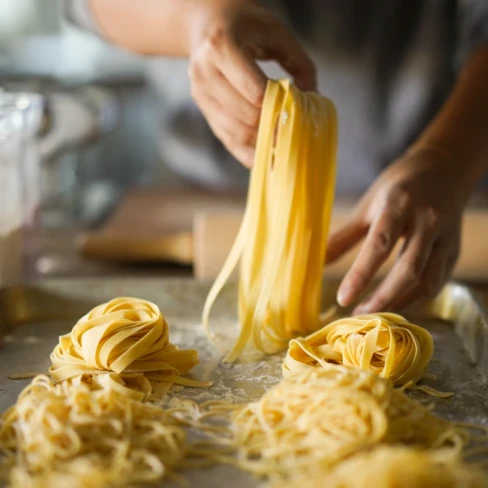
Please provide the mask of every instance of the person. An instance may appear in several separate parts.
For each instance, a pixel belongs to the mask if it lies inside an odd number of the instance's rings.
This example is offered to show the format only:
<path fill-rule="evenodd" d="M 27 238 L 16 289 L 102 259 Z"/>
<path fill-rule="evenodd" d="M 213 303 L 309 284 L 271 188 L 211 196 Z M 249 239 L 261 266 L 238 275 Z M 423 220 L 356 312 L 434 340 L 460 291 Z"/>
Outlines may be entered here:
<path fill-rule="evenodd" d="M 337 298 L 341 305 L 356 304 L 355 313 L 369 313 L 401 308 L 436 294 L 451 274 L 459 252 L 462 215 L 469 196 L 484 176 L 488 163 L 488 2 L 481 0 L 333 0 L 317 1 L 269 0 L 75 0 L 67 3 L 68 17 L 117 45 L 143 55 L 188 58 L 188 91 L 174 87 L 185 83 L 168 64 L 158 72 L 169 81 L 165 90 L 175 89 L 167 98 L 179 101 L 166 110 L 166 145 L 179 148 L 177 165 L 191 159 L 192 168 L 184 167 L 187 175 L 198 172 L 221 177 L 232 165 L 224 150 L 248 168 L 252 166 L 261 106 L 268 76 L 277 75 L 274 67 L 262 61 L 275 61 L 302 90 L 318 90 L 333 100 L 339 110 L 339 162 L 337 188 L 339 192 L 365 191 L 350 221 L 330 236 L 326 261 L 333 262 L 364 239 L 357 258 L 340 285 Z M 403 243 L 397 261 L 382 282 L 364 298 L 365 290 L 400 238 Z M 195 104 L 209 125 L 199 125 L 194 138 L 185 136 L 185 128 L 195 125 Z M 222 145 L 209 138 L 210 129 Z M 194 104 L 187 103 L 191 92 Z"/>

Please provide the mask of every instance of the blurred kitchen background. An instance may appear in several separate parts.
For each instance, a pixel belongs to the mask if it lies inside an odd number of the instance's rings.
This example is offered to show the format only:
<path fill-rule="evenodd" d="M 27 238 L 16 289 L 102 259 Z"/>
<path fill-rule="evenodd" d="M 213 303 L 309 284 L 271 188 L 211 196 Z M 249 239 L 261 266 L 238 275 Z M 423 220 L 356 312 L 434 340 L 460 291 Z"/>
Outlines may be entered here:
<path fill-rule="evenodd" d="M 107 206 L 127 185 L 148 183 L 162 167 L 156 164 L 157 152 L 154 116 L 150 99 L 151 95 L 144 82 L 144 62 L 136 57 L 116 49 L 71 25 L 63 19 L 59 0 L 40 1 L 32 0 L 9 1 L 1 0 L 0 5 L 0 71 L 4 88 L 15 90 L 38 91 L 45 96 L 45 130 L 41 137 L 41 148 L 43 159 L 47 203 L 63 203 L 58 216 L 55 211 L 46 216 L 48 224 L 57 225 L 60 218 L 89 225 L 100 216 L 101 206 Z"/>
<path fill-rule="evenodd" d="M 0 88 L 8 92 L 21 93 L 14 103 L 23 113 L 23 133 L 21 150 L 25 230 L 21 241 L 4 239 L 0 249 L 0 262 L 13 261 L 13 248 L 22 250 L 23 270 L 3 285 L 26 279 L 62 276 L 145 274 L 193 275 L 199 278 L 212 278 L 219 270 L 236 234 L 244 208 L 247 170 L 231 160 L 221 173 L 212 168 L 213 153 L 222 152 L 222 148 L 210 147 L 206 155 L 191 151 L 192 141 L 202 137 L 201 125 L 188 123 L 193 118 L 186 116 L 184 124 L 172 123 L 187 148 L 182 149 L 168 133 L 160 116 L 166 107 L 182 102 L 166 95 L 165 86 L 176 84 L 181 95 L 189 99 L 186 61 L 142 58 L 120 50 L 69 23 L 63 16 L 61 0 L 0 0 Z M 484 195 L 478 195 L 466 216 L 463 233 L 463 251 L 456 276 L 468 279 L 488 278 L 488 260 L 479 259 L 488 252 L 483 238 L 488 220 Z M 2 225 L 8 220 L 6 201 L 13 201 L 5 190 L 5 176 L 0 191 L 0 239 L 15 227 Z M 340 225 L 349 215 L 357 195 L 336 204 L 333 226 Z M 351 253 L 331 268 L 329 276 L 342 276 L 355 256 Z M 176 160 L 180 169 L 191 168 L 191 177 L 184 180 L 171 169 Z M 185 110 L 197 117 L 196 107 L 188 101 Z M 222 191 L 230 181 L 240 181 L 241 185 Z M 3 155 L 5 168 L 9 159 Z M 3 133 L 0 116 L 0 139 Z"/>
<path fill-rule="evenodd" d="M 193 180 L 184 182 L 165 162 L 165 151 L 178 151 L 178 147 L 166 147 L 160 116 L 167 100 L 164 91 L 164 82 L 183 84 L 182 91 L 186 89 L 186 61 L 174 60 L 161 67 L 160 60 L 145 59 L 123 51 L 74 26 L 63 17 L 62 0 L 0 0 L 0 85 L 5 91 L 42 94 L 42 116 L 37 132 L 40 173 L 40 201 L 36 273 L 42 276 L 124 273 L 129 269 L 119 264 L 130 262 L 130 272 L 159 272 L 163 269 L 185 273 L 192 271 L 187 266 L 193 262 L 193 245 L 191 235 L 195 210 L 243 207 L 245 188 L 239 188 L 230 195 L 218 193 L 218 182 L 210 187 L 197 170 Z M 237 165 L 230 171 L 245 172 Z M 133 236 L 147 238 L 144 243 Z M 154 236 L 164 239 L 154 243 Z"/>

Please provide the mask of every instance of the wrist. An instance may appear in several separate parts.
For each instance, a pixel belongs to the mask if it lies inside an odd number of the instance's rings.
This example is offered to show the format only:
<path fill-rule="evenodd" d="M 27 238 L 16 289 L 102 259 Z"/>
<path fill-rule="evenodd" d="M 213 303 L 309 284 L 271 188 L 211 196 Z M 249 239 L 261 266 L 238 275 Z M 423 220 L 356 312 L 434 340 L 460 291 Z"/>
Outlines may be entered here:
<path fill-rule="evenodd" d="M 195 8 L 195 4 L 199 4 L 201 0 L 141 0 L 137 1 L 131 0 L 90 0 L 89 8 L 102 35 L 111 42 L 138 54 L 162 56 L 187 56 L 189 52 L 189 42 Z"/>
<path fill-rule="evenodd" d="M 416 160 L 423 161 L 428 161 L 435 166 L 438 171 L 444 173 L 452 183 L 452 187 L 448 191 L 452 191 L 452 197 L 460 202 L 464 207 L 484 173 L 484 169 L 476 158 L 463 157 L 449 144 L 438 141 L 420 140 L 407 150 L 407 156 L 414 156 Z"/>
<path fill-rule="evenodd" d="M 488 122 L 488 92 L 486 88 L 488 81 L 488 47 L 483 47 L 474 52 L 464 67 L 451 93 L 441 109 L 428 126 L 412 149 L 433 151 L 442 159 L 446 161 L 447 169 L 451 168 L 458 186 L 466 189 L 468 194 L 472 192 L 488 169 L 488 139 L 486 135 L 486 129 Z"/>
<path fill-rule="evenodd" d="M 189 29 L 190 35 L 188 39 L 189 56 L 208 38 L 218 35 L 219 31 L 223 32 L 226 27 L 223 13 L 234 3 L 235 4 L 237 0 L 199 0 L 189 20 L 191 28 Z"/>
<path fill-rule="evenodd" d="M 188 42 L 188 55 L 190 56 L 205 40 L 214 38 L 217 42 L 220 35 L 225 35 L 230 28 L 234 25 L 239 25 L 236 21 L 239 17 L 239 13 L 243 13 L 249 4 L 257 5 L 261 4 L 260 0 L 199 0 L 196 7 L 193 7 L 191 16 L 189 14 L 189 25 L 190 23 Z"/>

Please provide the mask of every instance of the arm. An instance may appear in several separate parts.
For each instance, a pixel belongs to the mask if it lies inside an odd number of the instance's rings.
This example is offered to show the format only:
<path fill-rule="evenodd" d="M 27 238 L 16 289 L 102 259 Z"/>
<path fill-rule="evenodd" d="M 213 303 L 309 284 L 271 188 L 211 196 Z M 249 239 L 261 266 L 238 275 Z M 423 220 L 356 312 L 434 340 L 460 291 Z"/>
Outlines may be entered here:
<path fill-rule="evenodd" d="M 488 45 L 473 53 L 465 65 L 451 94 L 438 114 L 412 147 L 383 173 L 363 197 L 351 222 L 332 236 L 329 242 L 327 261 L 334 261 L 365 237 L 365 241 L 356 260 L 340 286 L 337 300 L 343 305 L 348 305 L 360 298 L 382 264 L 392 251 L 399 239 L 405 239 L 396 264 L 378 288 L 355 309 L 359 313 L 367 313 L 406 306 L 417 300 L 436 295 L 450 275 L 459 253 L 462 214 L 469 196 L 488 168 Z"/>
<path fill-rule="evenodd" d="M 114 43 L 131 51 L 148 55 L 177 56 L 188 56 L 190 51 L 191 27 L 197 9 L 195 5 L 199 1 L 189 0 L 89 0 L 89 6 L 99 28 L 106 38 Z"/>
<path fill-rule="evenodd" d="M 102 32 L 115 43 L 133 51 L 145 54 L 189 57 L 189 73 L 192 95 L 212 130 L 234 157 L 248 167 L 252 166 L 261 105 L 267 82 L 267 78 L 257 64 L 257 60 L 275 60 L 294 77 L 295 82 L 301 89 L 315 89 L 315 67 L 299 43 L 282 22 L 256 0 L 90 0 L 90 7 Z"/>
<path fill-rule="evenodd" d="M 413 150 L 420 150 L 424 147 L 438 150 L 457 162 L 460 170 L 459 176 L 465 180 L 464 185 L 469 195 L 488 168 L 488 46 L 484 46 L 473 53 L 460 73 L 458 80 L 450 96 L 437 116 L 427 128 Z"/>

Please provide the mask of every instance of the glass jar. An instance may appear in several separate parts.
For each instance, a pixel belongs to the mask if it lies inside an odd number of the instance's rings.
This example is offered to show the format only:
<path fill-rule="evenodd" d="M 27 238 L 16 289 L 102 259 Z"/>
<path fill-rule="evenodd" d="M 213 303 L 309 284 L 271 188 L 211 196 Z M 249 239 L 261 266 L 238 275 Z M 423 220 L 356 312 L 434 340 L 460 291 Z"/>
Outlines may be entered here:
<path fill-rule="evenodd" d="M 43 113 L 43 101 L 40 95 L 28 93 L 14 93 L 0 92 L 0 181 L 2 185 L 0 189 L 0 287 L 16 284 L 35 275 L 35 267 L 38 251 L 38 243 L 40 195 L 40 160 L 37 136 Z"/>
<path fill-rule="evenodd" d="M 23 280 L 23 250 L 24 214 L 22 182 L 22 168 L 21 164 L 22 158 L 23 114 L 15 106 L 0 106 L 0 180 L 1 184 L 0 191 L 0 287 L 17 284 Z"/>

